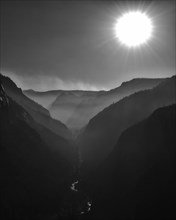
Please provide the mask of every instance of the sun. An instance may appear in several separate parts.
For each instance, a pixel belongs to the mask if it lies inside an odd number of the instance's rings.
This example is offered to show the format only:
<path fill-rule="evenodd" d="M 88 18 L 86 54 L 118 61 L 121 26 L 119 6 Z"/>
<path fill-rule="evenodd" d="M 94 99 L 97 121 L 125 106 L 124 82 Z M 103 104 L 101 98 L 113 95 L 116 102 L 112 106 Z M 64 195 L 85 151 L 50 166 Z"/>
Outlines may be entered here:
<path fill-rule="evenodd" d="M 116 22 L 114 28 L 115 33 L 115 37 L 119 40 L 120 43 L 127 46 L 128 47 L 137 47 L 145 43 L 151 38 L 153 30 L 152 20 L 148 17 L 146 13 L 139 11 L 132 11 L 122 15 Z"/>

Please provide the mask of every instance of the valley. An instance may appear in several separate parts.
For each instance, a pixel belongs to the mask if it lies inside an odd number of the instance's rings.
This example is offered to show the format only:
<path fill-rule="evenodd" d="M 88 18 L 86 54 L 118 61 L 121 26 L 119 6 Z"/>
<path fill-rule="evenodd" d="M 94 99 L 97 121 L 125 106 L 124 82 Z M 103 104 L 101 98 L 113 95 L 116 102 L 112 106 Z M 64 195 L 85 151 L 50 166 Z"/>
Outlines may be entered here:
<path fill-rule="evenodd" d="M 176 215 L 176 52 L 176 23 L 176 1 L 168 0 L 134 0 L 34 0 L 1 0 L 0 5 L 1 16 L 0 35 L 0 220 L 158 220 L 176 220 Z"/>
<path fill-rule="evenodd" d="M 66 219 L 86 220 L 101 219 L 154 219 L 158 216 L 167 219 L 169 211 L 171 217 L 175 215 L 173 210 L 174 204 L 175 166 L 176 152 L 174 147 L 176 142 L 174 134 L 176 121 L 176 96 L 176 77 L 161 79 L 135 79 L 124 83 L 119 87 L 113 90 L 96 92 L 86 91 L 53 91 L 39 94 L 34 91 L 23 91 L 9 78 L 0 74 L 1 83 L 0 100 L 1 122 L 1 188 L 3 208 L 3 215 L 8 219 Z M 56 111 L 62 120 L 53 120 L 51 106 L 57 106 Z M 71 126 L 80 119 L 75 129 Z M 73 124 L 69 124 L 69 114 L 73 115 L 70 120 Z M 66 125 L 62 123 L 67 121 Z"/>

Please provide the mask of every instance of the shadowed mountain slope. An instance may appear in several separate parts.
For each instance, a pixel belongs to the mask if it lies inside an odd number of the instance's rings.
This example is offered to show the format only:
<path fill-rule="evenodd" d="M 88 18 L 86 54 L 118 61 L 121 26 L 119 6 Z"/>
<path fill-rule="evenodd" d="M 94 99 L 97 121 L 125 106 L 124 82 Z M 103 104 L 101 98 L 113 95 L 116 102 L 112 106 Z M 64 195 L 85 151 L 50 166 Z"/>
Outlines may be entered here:
<path fill-rule="evenodd" d="M 8 77 L 6 77 L 1 74 L 0 73 L 0 78 L 5 91 L 9 97 L 10 97 L 16 102 L 24 108 L 33 118 L 36 122 L 51 130 L 54 133 L 60 136 L 67 138 L 71 138 L 71 134 L 70 132 L 64 124 L 59 121 L 56 120 L 51 118 L 49 111 L 40 105 L 36 103 L 32 100 L 25 96 L 20 88 L 18 88 L 12 80 Z"/>
<path fill-rule="evenodd" d="M 107 157 L 109 153 L 113 150 L 114 145 L 122 131 L 134 124 L 144 119 L 150 115 L 154 110 L 160 107 L 172 104 L 176 102 L 176 77 L 174 76 L 162 82 L 156 87 L 152 89 L 138 92 L 127 97 L 112 105 L 108 107 L 98 114 L 92 119 L 90 121 L 86 128 L 83 132 L 78 138 L 78 144 L 79 144 L 83 159 L 85 161 L 85 165 L 89 167 L 93 166 L 99 163 Z"/>
<path fill-rule="evenodd" d="M 1 204 L 1 219 L 33 219 L 32 216 L 35 216 L 41 213 L 48 213 L 58 210 L 59 205 L 62 201 L 65 192 L 68 188 L 74 172 L 75 163 L 76 159 L 73 150 L 67 141 L 62 138 L 55 135 L 48 130 L 37 124 L 28 112 L 9 97 L 6 94 L 1 83 L 0 84 L 0 140 L 1 144 L 0 151 L 0 172 L 1 180 L 0 184 Z M 40 132 L 45 133 L 47 141 L 42 138 Z M 57 146 L 52 143 L 53 142 L 57 142 Z"/>
<path fill-rule="evenodd" d="M 175 134 L 176 130 L 176 105 L 170 106 L 158 109 L 148 118 L 131 127 L 124 131 L 115 145 L 114 149 L 105 162 L 86 179 L 86 186 L 94 202 L 94 209 L 88 219 L 120 219 L 118 220 L 127 219 L 146 219 L 150 220 L 159 219 L 167 220 L 176 218 L 175 208 L 176 202 L 175 203 L 176 192 L 175 188 L 176 182 L 176 138 Z"/>

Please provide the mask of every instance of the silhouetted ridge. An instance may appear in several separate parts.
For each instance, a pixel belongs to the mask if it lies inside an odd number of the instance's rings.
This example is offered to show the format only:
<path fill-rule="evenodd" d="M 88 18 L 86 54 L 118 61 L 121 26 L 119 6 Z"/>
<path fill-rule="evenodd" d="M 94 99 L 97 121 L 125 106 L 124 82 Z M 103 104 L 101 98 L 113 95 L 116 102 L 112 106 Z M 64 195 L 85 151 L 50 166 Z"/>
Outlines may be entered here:
<path fill-rule="evenodd" d="M 155 85 L 155 82 L 159 82 L 159 83 L 165 80 L 167 78 L 133 78 L 135 79 L 130 79 L 132 80 L 122 82 L 121 86 L 127 86 L 125 85 L 135 84 L 144 83 L 145 82 L 146 83 L 151 82 L 149 83 L 154 83 Z"/>

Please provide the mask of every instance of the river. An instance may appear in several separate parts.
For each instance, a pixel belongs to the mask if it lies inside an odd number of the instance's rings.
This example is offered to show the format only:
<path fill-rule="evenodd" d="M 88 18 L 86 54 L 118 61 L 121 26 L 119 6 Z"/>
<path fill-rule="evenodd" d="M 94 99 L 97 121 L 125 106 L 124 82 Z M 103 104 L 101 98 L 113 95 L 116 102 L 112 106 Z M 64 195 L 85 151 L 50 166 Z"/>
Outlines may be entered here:
<path fill-rule="evenodd" d="M 61 205 L 60 205 L 58 210 L 54 213 L 46 215 L 47 214 L 40 214 L 34 219 L 41 220 L 82 220 L 91 210 L 92 202 L 90 198 L 80 189 L 78 189 L 79 181 L 77 180 L 73 182 L 65 195 Z"/>
<path fill-rule="evenodd" d="M 80 201 L 79 205 L 78 209 L 79 207 L 79 214 L 82 215 L 83 215 L 91 211 L 92 202 L 90 198 L 81 190 L 76 187 L 79 185 L 79 181 L 78 180 L 72 183 L 70 188 L 73 192 L 77 193 L 78 197 L 79 202 Z"/>

